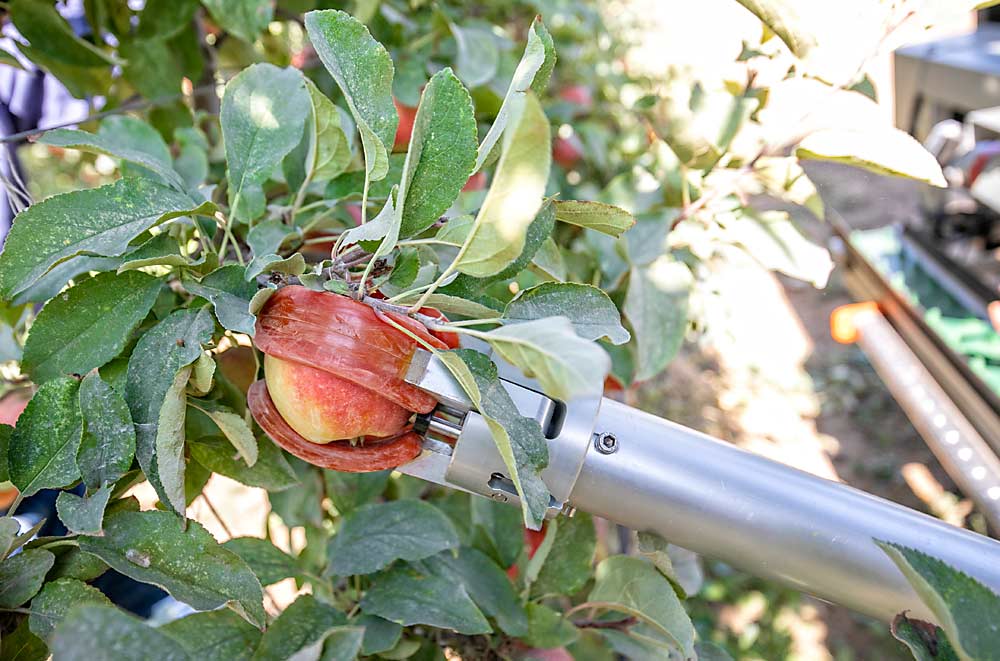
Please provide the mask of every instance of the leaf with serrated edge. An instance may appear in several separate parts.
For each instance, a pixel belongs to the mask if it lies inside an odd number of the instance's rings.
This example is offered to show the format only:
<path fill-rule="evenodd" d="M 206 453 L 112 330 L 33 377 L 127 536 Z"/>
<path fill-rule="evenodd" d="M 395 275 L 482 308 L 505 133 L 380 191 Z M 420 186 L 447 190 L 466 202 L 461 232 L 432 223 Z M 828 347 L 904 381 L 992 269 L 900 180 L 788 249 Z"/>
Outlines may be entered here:
<path fill-rule="evenodd" d="M 258 443 L 251 430 L 244 419 L 229 408 L 211 401 L 203 400 L 191 400 L 190 404 L 207 415 L 219 428 L 249 467 L 255 466 L 258 458 Z"/>
<path fill-rule="evenodd" d="M 262 587 L 248 565 L 234 553 L 225 549 L 196 521 L 189 521 L 183 530 L 177 516 L 169 512 L 150 510 L 141 512 L 122 511 L 109 514 L 105 517 L 104 536 L 79 538 L 81 550 L 98 556 L 114 569 L 136 580 L 160 586 L 177 599 L 199 610 L 209 610 L 227 604 L 254 626 L 263 626 L 265 621 Z"/>
<path fill-rule="evenodd" d="M 21 492 L 22 497 L 27 497 L 44 488 L 60 488 L 73 482 L 81 475 L 75 460 L 80 443 L 83 425 L 78 402 L 79 382 L 70 378 L 58 378 L 47 382 L 40 387 L 20 416 L 9 443 L 8 455 L 10 479 Z"/>
<path fill-rule="evenodd" d="M 246 68 L 227 83 L 220 110 L 220 120 L 225 146 L 229 180 L 229 202 L 233 214 L 244 208 L 239 201 L 253 189 L 261 185 L 281 161 L 299 142 L 310 106 L 310 101 L 301 72 L 292 68 L 282 69 L 268 63 L 260 63 Z"/>
<path fill-rule="evenodd" d="M 495 442 L 520 498 L 525 525 L 536 530 L 541 527 L 551 496 L 539 474 L 548 463 L 548 447 L 538 422 L 520 414 L 504 387 L 500 384 L 495 365 L 484 355 L 472 350 L 462 349 L 436 353 L 472 400 L 476 408 L 485 419 Z"/>
<path fill-rule="evenodd" d="M 306 85 L 309 92 L 312 106 L 312 138 L 309 162 L 310 181 L 323 181 L 331 179 L 342 173 L 350 163 L 352 154 L 350 141 L 341 127 L 340 113 L 335 104 L 321 92 L 311 80 L 306 79 Z"/>
<path fill-rule="evenodd" d="M 991 624 L 996 613 L 1000 612 L 1000 597 L 974 578 L 921 551 L 888 542 L 876 541 L 880 548 L 889 556 L 937 618 L 959 657 L 965 661 L 992 658 L 1000 646 L 1000 632 L 995 625 Z"/>
<path fill-rule="evenodd" d="M 826 129 L 814 132 L 801 141 L 795 151 L 796 156 L 801 159 L 832 161 L 860 167 L 879 174 L 910 178 L 940 187 L 947 186 L 940 164 L 917 140 L 903 131 L 890 127 L 878 129 L 861 130 L 853 129 Z"/>
<path fill-rule="evenodd" d="M 99 188 L 79 190 L 50 197 L 27 208 L 16 217 L 0 254 L 0 293 L 6 300 L 25 290 L 54 266 L 75 255 L 82 253 L 111 257 L 120 255 L 128 250 L 129 242 L 147 229 L 172 218 L 193 213 L 206 213 L 215 208 L 209 202 L 198 206 L 186 195 L 146 178 L 130 177 Z"/>
<path fill-rule="evenodd" d="M 550 551 L 535 580 L 532 584 L 532 595 L 563 594 L 572 596 L 583 587 L 591 577 L 596 544 L 596 535 L 592 518 L 589 514 L 579 512 L 573 518 L 561 520 Z"/>
<path fill-rule="evenodd" d="M 167 497 L 159 478 L 156 460 L 156 437 L 160 411 L 167 393 L 179 371 L 194 362 L 202 352 L 202 345 L 209 342 L 215 327 L 208 307 L 198 309 L 184 309 L 176 311 L 144 334 L 137 344 L 129 360 L 124 392 L 136 431 L 136 456 L 145 474 L 163 500 Z"/>
<path fill-rule="evenodd" d="M 288 606 L 268 628 L 262 637 L 261 642 L 253 657 L 254 661 L 284 661 L 291 658 L 298 652 L 318 642 L 322 642 L 331 628 L 346 625 L 346 616 L 334 608 L 319 601 L 311 594 L 303 594 Z"/>
<path fill-rule="evenodd" d="M 80 384 L 79 401 L 84 426 L 81 442 L 75 459 L 87 488 L 95 489 L 105 484 L 117 482 L 130 468 L 135 454 L 136 436 L 128 406 L 122 396 L 103 380 L 96 371 L 86 376 Z"/>
<path fill-rule="evenodd" d="M 84 131 L 72 129 L 58 129 L 46 132 L 38 142 L 57 147 L 82 150 L 87 152 L 107 155 L 137 164 L 155 173 L 166 183 L 181 191 L 185 188 L 184 182 L 173 168 L 169 149 L 156 130 L 152 126 L 137 118 L 126 116 L 111 116 L 102 121 L 97 133 L 93 134 Z"/>
<path fill-rule="evenodd" d="M 637 558 L 618 555 L 607 558 L 598 565 L 595 574 L 595 584 L 586 601 L 614 610 L 627 613 L 642 620 L 653 627 L 657 633 L 667 637 L 687 658 L 693 656 L 694 628 L 671 584 L 656 569 L 652 564 Z"/>
<path fill-rule="evenodd" d="M 505 132 L 499 161 L 491 184 L 466 243 L 456 259 L 455 267 L 461 272 L 476 277 L 484 277 L 496 274 L 516 260 L 523 250 L 528 229 L 542 205 L 551 163 L 550 138 L 550 126 L 541 106 L 534 94 L 525 94 L 511 111 L 512 130 Z"/>
<path fill-rule="evenodd" d="M 7 608 L 15 608 L 32 598 L 42 586 L 46 574 L 54 563 L 54 554 L 44 549 L 31 548 L 23 551 L 4 560 L 0 565 L 0 607 Z"/>
<path fill-rule="evenodd" d="M 67 491 L 59 492 L 55 505 L 59 518 L 71 532 L 82 534 L 101 534 L 103 516 L 113 489 L 112 485 L 104 485 L 94 493 L 87 496 L 82 497 Z"/>
<path fill-rule="evenodd" d="M 233 612 L 228 610 L 217 610 L 191 614 L 158 627 L 159 631 L 169 636 L 185 649 L 191 659 L 202 661 L 250 661 L 261 640 L 262 634 L 260 630 L 252 626 Z"/>
<path fill-rule="evenodd" d="M 232 443 L 223 437 L 203 437 L 187 444 L 193 458 L 205 468 L 250 486 L 260 487 L 271 492 L 272 504 L 277 500 L 277 493 L 298 486 L 299 482 L 294 471 L 279 449 L 266 436 L 258 439 L 259 458 L 253 467 L 248 467 L 245 462 L 234 453 Z"/>
<path fill-rule="evenodd" d="M 31 631 L 42 639 L 47 639 L 69 611 L 79 604 L 96 604 L 111 605 L 111 601 L 99 590 L 79 580 L 68 578 L 62 578 L 46 584 L 38 595 L 31 602 L 31 613 L 28 620 Z"/>
<path fill-rule="evenodd" d="M 370 504 L 361 507 L 346 516 L 343 523 L 327 547 L 329 560 L 328 573 L 340 576 L 372 573 L 386 567 L 396 560 L 420 560 L 444 550 L 457 548 L 459 543 L 458 534 L 450 520 L 440 511 L 428 503 L 416 500 L 400 500 L 386 503 Z"/>
<path fill-rule="evenodd" d="M 25 346 L 22 368 L 30 373 L 35 383 L 41 383 L 52 378 L 74 374 L 85 374 L 92 369 L 103 365 L 121 352 L 132 333 L 153 306 L 161 286 L 160 280 L 139 272 L 132 272 L 118 276 L 113 273 L 103 273 L 85 280 L 49 301 L 36 318 Z"/>
<path fill-rule="evenodd" d="M 255 537 L 237 537 L 224 542 L 223 546 L 240 556 L 251 568 L 260 581 L 262 585 L 266 586 L 299 574 L 295 559 L 276 547 L 269 540 Z"/>
<path fill-rule="evenodd" d="M 309 11 L 305 16 L 305 25 L 310 39 L 321 61 L 337 83 L 346 100 L 360 132 L 368 177 L 372 182 L 382 179 L 388 172 L 388 154 L 393 145 L 398 119 L 392 98 L 393 63 L 386 49 L 372 37 L 365 25 L 344 12 L 336 10 Z"/>
<path fill-rule="evenodd" d="M 605 337 L 614 344 L 622 344 L 629 341 L 631 335 L 621 324 L 621 318 L 617 308 L 608 296 L 601 290 L 593 286 L 575 283 L 545 283 L 522 291 L 506 306 L 503 316 L 506 323 L 517 323 L 561 315 L 569 319 L 577 335 L 586 340 L 595 340 Z"/>
<path fill-rule="evenodd" d="M 581 227 L 594 230 L 617 238 L 635 224 L 635 218 L 628 212 L 618 207 L 605 203 L 586 201 L 568 201 L 555 200 L 556 220 Z"/>
<path fill-rule="evenodd" d="M 517 66 L 495 119 L 479 147 L 477 159 L 473 172 L 482 170 L 494 147 L 505 133 L 509 125 L 516 125 L 511 116 L 519 114 L 515 109 L 532 86 L 536 76 L 546 62 L 547 49 L 541 32 L 538 28 L 541 22 L 533 24 L 529 30 L 525 50 Z M 548 150 L 550 144 L 546 140 L 544 149 Z"/>
<path fill-rule="evenodd" d="M 86 603 L 70 609 L 61 623 L 55 628 L 50 641 L 50 650 L 54 658 L 63 661 L 87 661 L 107 658 L 112 649 L 116 659 L 147 659 L 154 650 L 157 661 L 188 661 L 188 656 L 180 645 L 171 638 L 132 615 L 126 613 L 114 606 L 94 603 Z"/>
<path fill-rule="evenodd" d="M 636 266 L 631 269 L 628 290 L 623 310 L 633 330 L 640 368 L 635 380 L 645 380 L 658 374 L 674 356 L 682 343 L 687 325 L 688 298 L 693 279 L 689 268 L 668 255 L 664 255 L 647 266 Z"/>
<path fill-rule="evenodd" d="M 565 401 L 581 396 L 593 396 L 602 393 L 604 380 L 610 371 L 611 365 L 609 355 L 596 343 L 580 338 L 575 332 L 569 318 L 559 316 L 502 326 L 486 333 L 475 335 L 489 343 L 505 359 L 519 368 L 527 375 L 537 379 L 546 393 L 555 398 Z"/>
<path fill-rule="evenodd" d="M 449 551 L 443 552 L 427 560 L 425 564 L 436 575 L 462 585 L 472 599 L 485 615 L 495 619 L 499 627 L 506 633 L 516 637 L 523 636 L 527 633 L 528 627 L 526 614 L 510 580 L 502 569 L 486 555 L 473 548 L 463 547 L 456 553 Z"/>
<path fill-rule="evenodd" d="M 169 505 L 183 517 L 186 510 L 185 483 L 184 476 L 185 471 L 184 450 L 187 392 L 186 387 L 193 369 L 189 366 L 179 370 L 166 393 L 159 412 L 155 442 L 158 475 Z"/>
<path fill-rule="evenodd" d="M 230 264 L 217 269 L 200 280 L 187 279 L 183 281 L 184 287 L 191 293 L 202 297 L 211 302 L 221 325 L 230 330 L 253 336 L 254 332 L 255 316 L 249 312 L 250 302 L 258 289 L 255 282 L 248 282 L 244 276 L 244 267 L 234 264 Z"/>
<path fill-rule="evenodd" d="M 491 633 L 492 629 L 487 620 L 460 584 L 434 575 L 418 573 L 413 567 L 401 566 L 377 576 L 359 604 L 363 612 L 373 614 L 405 626 L 421 624 L 452 630 L 462 634 L 470 635 Z"/>

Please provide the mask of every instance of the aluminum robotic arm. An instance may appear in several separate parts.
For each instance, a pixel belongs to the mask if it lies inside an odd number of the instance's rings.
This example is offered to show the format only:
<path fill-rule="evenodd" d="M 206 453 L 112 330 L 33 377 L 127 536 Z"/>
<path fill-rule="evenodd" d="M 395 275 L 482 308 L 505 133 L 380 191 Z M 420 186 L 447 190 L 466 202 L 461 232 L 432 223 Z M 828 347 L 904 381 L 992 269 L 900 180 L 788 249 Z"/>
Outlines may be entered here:
<path fill-rule="evenodd" d="M 522 414 L 537 419 L 549 443 L 549 467 L 541 474 L 551 493 L 549 516 L 581 510 L 637 530 L 654 532 L 680 546 L 885 621 L 904 610 L 921 619 L 936 621 L 891 560 L 874 543 L 875 538 L 918 549 L 937 557 L 1000 593 L 1000 542 L 950 525 L 902 506 L 833 481 L 826 480 L 745 451 L 695 431 L 606 398 L 578 399 L 567 404 L 547 398 L 534 383 L 501 361 L 497 361 L 503 383 Z M 503 502 L 520 502 L 484 421 L 443 364 L 429 353 L 418 351 L 405 379 L 435 396 L 440 406 L 420 423 L 425 438 L 422 456 L 397 469 L 406 474 Z"/>

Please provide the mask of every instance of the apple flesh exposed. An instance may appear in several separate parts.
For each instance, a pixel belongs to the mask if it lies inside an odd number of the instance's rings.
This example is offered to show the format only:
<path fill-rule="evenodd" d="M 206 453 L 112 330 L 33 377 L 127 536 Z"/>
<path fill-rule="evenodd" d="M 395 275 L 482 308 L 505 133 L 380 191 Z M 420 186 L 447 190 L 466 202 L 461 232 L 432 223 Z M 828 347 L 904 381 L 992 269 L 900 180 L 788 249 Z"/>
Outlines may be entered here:
<path fill-rule="evenodd" d="M 310 366 L 265 355 L 264 366 L 267 387 L 275 406 L 289 426 L 304 438 L 314 443 L 324 443 L 363 436 L 387 437 L 403 432 L 411 415 L 409 411 L 361 386 L 330 373 Z"/>

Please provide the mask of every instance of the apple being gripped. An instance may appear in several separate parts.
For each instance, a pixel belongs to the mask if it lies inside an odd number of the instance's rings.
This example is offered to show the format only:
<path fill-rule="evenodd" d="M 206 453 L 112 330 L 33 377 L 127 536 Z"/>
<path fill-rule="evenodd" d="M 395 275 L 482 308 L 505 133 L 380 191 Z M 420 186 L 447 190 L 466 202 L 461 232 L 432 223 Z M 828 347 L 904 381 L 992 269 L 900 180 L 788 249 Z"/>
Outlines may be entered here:
<path fill-rule="evenodd" d="M 272 295 L 258 316 L 254 343 L 265 355 L 265 379 L 250 387 L 247 404 L 258 423 L 273 440 L 290 453 L 317 465 L 344 471 L 369 471 L 394 467 L 415 457 L 420 451 L 419 438 L 408 430 L 411 413 L 428 413 L 437 404 L 433 397 L 402 380 L 419 343 L 414 337 L 437 349 L 447 348 L 447 342 L 413 319 L 390 311 L 379 316 L 370 306 L 338 294 L 314 291 L 300 286 L 287 286 Z M 405 328 L 406 334 L 392 324 Z"/>
<path fill-rule="evenodd" d="M 364 387 L 320 369 L 303 364 L 265 355 L 264 366 L 267 387 L 275 406 L 289 425 L 305 439 L 314 443 L 324 443 L 363 436 L 386 437 L 401 433 L 405 428 L 412 412 L 387 399 L 376 395 Z"/>

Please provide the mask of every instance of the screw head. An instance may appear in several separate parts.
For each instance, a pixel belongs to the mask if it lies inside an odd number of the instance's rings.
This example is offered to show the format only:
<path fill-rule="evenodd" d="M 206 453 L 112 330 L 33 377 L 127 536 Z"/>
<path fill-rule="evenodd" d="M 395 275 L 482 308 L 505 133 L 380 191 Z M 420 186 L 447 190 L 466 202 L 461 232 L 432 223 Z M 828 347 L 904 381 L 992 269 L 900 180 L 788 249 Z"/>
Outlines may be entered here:
<path fill-rule="evenodd" d="M 612 434 L 608 433 L 604 433 L 595 436 L 595 446 L 598 451 L 603 454 L 610 454 L 615 453 L 618 449 L 618 443 L 617 438 Z"/>

